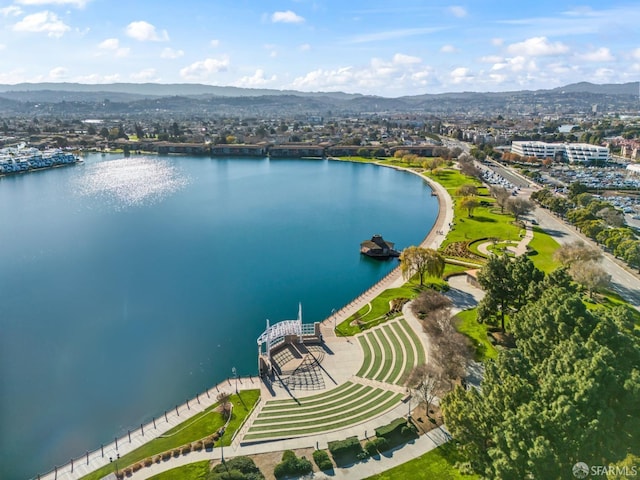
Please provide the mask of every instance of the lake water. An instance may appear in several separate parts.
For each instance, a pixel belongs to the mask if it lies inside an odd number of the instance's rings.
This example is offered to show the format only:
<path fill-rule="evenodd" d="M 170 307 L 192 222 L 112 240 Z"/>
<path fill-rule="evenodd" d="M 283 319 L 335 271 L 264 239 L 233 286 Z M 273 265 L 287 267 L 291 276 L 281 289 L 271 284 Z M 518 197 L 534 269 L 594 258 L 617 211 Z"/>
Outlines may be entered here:
<path fill-rule="evenodd" d="M 257 374 L 256 340 L 269 318 L 273 322 L 295 318 L 300 301 L 305 322 L 321 321 L 388 273 L 398 261 L 377 261 L 359 255 L 359 243 L 378 232 L 401 248 L 420 242 L 431 228 L 437 214 L 437 200 L 423 181 L 414 175 L 372 165 L 322 160 L 216 159 L 197 157 L 90 156 L 83 164 L 0 179 L 0 479 L 29 478 L 94 449 L 229 377 L 234 366 L 240 375 Z"/>

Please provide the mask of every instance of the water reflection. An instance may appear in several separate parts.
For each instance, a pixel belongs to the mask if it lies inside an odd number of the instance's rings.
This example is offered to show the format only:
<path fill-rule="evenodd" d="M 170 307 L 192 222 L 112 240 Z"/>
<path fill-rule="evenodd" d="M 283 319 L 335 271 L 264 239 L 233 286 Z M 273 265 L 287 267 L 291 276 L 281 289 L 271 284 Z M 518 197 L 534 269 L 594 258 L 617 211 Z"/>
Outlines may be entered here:
<path fill-rule="evenodd" d="M 112 160 L 86 165 L 83 173 L 75 179 L 75 193 L 84 196 L 99 196 L 104 198 L 108 204 L 116 208 L 128 207 L 144 204 L 152 204 L 187 185 L 188 181 L 168 160 L 146 157 L 136 157 Z"/>

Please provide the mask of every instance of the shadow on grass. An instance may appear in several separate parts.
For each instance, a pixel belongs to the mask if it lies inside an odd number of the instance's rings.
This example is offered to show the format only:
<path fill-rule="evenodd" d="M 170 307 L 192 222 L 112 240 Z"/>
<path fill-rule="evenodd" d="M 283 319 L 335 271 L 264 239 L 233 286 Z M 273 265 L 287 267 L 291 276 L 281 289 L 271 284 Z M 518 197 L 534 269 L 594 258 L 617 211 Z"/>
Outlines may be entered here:
<path fill-rule="evenodd" d="M 474 215 L 473 217 L 469 217 L 465 220 L 470 221 L 476 221 L 482 223 L 497 223 L 497 220 L 489 217 Z"/>

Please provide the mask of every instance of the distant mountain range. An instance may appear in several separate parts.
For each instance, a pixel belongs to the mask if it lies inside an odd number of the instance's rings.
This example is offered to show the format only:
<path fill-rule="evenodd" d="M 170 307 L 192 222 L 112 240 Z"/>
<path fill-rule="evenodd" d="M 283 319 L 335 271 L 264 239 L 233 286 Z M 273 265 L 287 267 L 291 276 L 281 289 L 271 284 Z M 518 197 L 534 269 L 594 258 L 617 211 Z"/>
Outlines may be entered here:
<path fill-rule="evenodd" d="M 624 111 L 637 112 L 640 106 L 640 81 L 621 84 L 596 84 L 581 82 L 547 90 L 499 92 L 465 92 L 417 95 L 394 98 L 338 92 L 302 92 L 290 90 L 254 89 L 196 84 L 121 83 L 107 84 L 47 83 L 24 83 L 12 85 L 0 85 L 0 113 L 33 114 L 45 113 L 52 114 L 147 115 L 155 113 L 260 115 L 259 114 L 325 114 L 421 112 L 436 115 L 450 113 L 468 113 L 475 114 L 548 112 L 563 113 L 577 113 L 591 110 L 594 104 L 604 111 Z"/>

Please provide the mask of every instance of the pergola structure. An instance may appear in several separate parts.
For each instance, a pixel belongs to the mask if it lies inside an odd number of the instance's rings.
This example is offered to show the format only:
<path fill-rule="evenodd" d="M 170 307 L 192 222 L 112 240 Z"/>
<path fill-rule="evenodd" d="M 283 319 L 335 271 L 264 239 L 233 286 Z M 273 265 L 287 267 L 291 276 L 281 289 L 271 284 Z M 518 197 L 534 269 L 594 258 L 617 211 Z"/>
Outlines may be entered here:
<path fill-rule="evenodd" d="M 271 357 L 272 351 L 282 344 L 287 343 L 304 343 L 304 337 L 311 337 L 315 342 L 321 337 L 318 323 L 306 324 L 302 324 L 302 307 L 299 303 L 298 317 L 294 320 L 287 320 L 271 325 L 268 319 L 266 321 L 266 330 L 257 338 L 259 365 L 259 371 L 271 370 Z"/>

